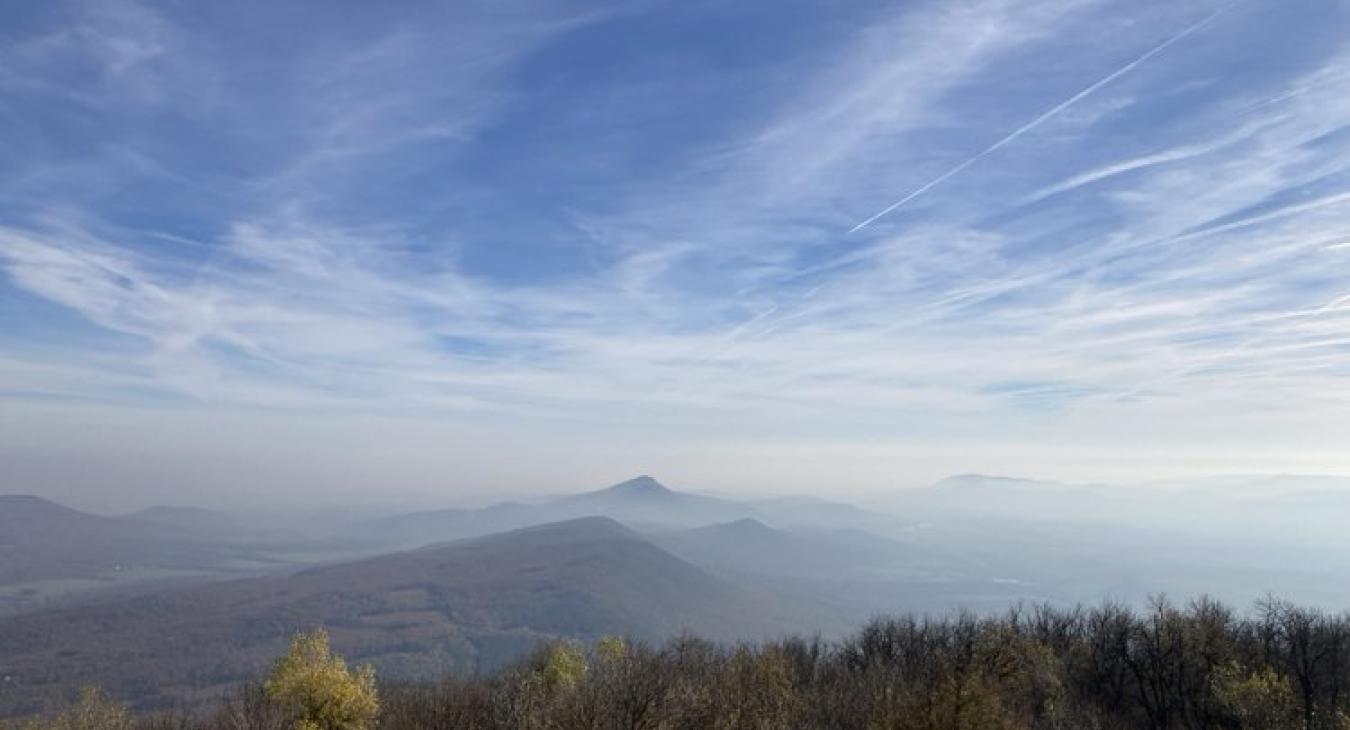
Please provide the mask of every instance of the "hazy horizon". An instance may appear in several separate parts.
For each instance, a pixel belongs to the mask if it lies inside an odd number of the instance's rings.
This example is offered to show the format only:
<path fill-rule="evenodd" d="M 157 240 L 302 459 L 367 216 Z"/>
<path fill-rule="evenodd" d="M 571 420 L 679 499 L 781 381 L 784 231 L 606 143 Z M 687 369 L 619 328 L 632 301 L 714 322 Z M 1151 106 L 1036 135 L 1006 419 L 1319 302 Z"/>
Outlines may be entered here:
<path fill-rule="evenodd" d="M 646 472 L 615 473 L 590 481 L 558 476 L 519 484 L 461 483 L 419 490 L 375 491 L 367 488 L 371 480 L 352 481 L 353 491 L 342 491 L 315 484 L 314 492 L 293 491 L 263 499 L 256 490 L 228 490 L 223 476 L 218 478 L 222 490 L 172 490 L 115 494 L 93 493 L 77 484 L 72 489 L 14 490 L 0 492 L 0 496 L 33 496 L 93 514 L 118 516 L 158 507 L 203 509 L 243 515 L 331 514 L 339 521 L 440 509 L 476 509 L 506 503 L 538 504 L 558 498 L 607 489 L 639 477 L 652 477 L 664 487 L 684 494 L 745 501 L 805 498 L 874 509 L 892 499 L 932 492 L 949 480 L 971 478 L 995 482 L 1026 483 L 1034 486 L 1147 498 L 1176 493 L 1207 493 L 1216 499 L 1227 492 L 1238 505 L 1246 498 L 1304 494 L 1328 490 L 1350 492 L 1350 475 L 1330 473 L 1186 473 L 1139 481 L 1115 481 L 1103 479 L 1052 479 L 1029 473 L 1000 473 L 952 471 L 924 481 L 888 483 L 880 487 L 823 487 L 815 481 L 795 490 L 778 484 L 747 487 L 713 482 L 672 481 L 660 475 Z"/>

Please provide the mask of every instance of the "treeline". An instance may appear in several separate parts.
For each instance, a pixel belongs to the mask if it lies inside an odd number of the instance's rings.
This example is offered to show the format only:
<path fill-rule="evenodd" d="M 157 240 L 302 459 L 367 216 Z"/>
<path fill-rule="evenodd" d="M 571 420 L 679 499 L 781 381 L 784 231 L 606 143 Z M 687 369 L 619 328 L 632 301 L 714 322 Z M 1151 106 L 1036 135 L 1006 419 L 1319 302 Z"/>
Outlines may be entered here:
<path fill-rule="evenodd" d="M 208 717 L 134 717 L 94 693 L 66 712 L 16 726 L 25 730 L 615 730 L 625 729 L 824 730 L 1219 729 L 1350 730 L 1350 619 L 1267 599 L 1244 616 L 1217 602 L 1201 599 L 1181 608 L 1160 599 L 1141 612 L 1115 605 L 1069 610 L 1041 607 L 1012 610 L 1004 616 L 878 619 L 844 642 L 788 639 L 753 645 L 722 646 L 688 636 L 657 647 L 610 638 L 588 645 L 556 643 L 493 677 L 453 678 L 433 683 L 376 685 L 367 672 L 353 672 L 311 642 L 304 656 L 294 648 L 265 683 L 244 687 Z M 80 725 L 80 714 L 100 724 Z M 342 697 L 355 702 L 347 713 Z"/>

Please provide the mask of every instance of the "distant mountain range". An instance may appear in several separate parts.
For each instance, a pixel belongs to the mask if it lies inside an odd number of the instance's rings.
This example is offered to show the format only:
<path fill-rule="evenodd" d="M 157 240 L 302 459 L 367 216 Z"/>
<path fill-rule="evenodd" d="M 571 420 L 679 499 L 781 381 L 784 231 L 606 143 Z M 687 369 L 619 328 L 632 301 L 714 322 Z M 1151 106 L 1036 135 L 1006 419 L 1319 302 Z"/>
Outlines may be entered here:
<path fill-rule="evenodd" d="M 104 517 L 77 511 L 34 496 L 10 495 L 0 497 L 0 585 L 40 580 L 79 579 L 105 579 L 120 571 L 160 569 L 168 571 L 197 569 L 205 562 L 225 560 L 237 556 L 235 551 L 203 539 L 199 533 L 181 527 L 133 517 Z"/>
<path fill-rule="evenodd" d="M 345 564 L 314 568 L 292 575 L 214 582 L 155 594 L 0 619 L 0 651 L 9 680 L 0 694 L 0 715 L 36 709 L 71 688 L 95 683 L 146 708 L 169 704 L 185 697 L 206 698 L 228 684 L 259 673 L 293 632 L 326 625 L 338 648 L 352 660 L 373 662 L 385 677 L 424 676 L 492 668 L 527 651 L 545 637 L 593 638 L 609 633 L 658 640 L 688 629 L 713 638 L 747 638 L 815 627 L 821 617 L 778 605 L 771 597 L 734 585 L 671 555 L 611 518 L 589 517 Z"/>
<path fill-rule="evenodd" d="M 234 520 L 227 515 L 203 510 L 158 507 L 124 516 L 100 516 L 79 511 L 30 495 L 0 495 L 0 616 L 35 609 L 105 591 L 161 581 L 246 575 L 295 566 L 314 554 L 325 555 L 342 554 L 334 549 L 262 531 Z"/>
<path fill-rule="evenodd" d="M 1134 488 L 961 474 L 922 489 L 898 491 L 866 508 L 812 497 L 739 500 L 672 490 L 646 475 L 592 492 L 471 509 L 434 510 L 353 522 L 334 509 L 306 521 L 278 515 L 255 518 L 190 508 L 158 507 L 117 518 L 87 514 L 32 496 L 0 497 L 0 662 L 11 681 L 0 685 L 0 715 L 31 709 L 90 682 L 148 706 L 205 697 L 265 666 L 292 632 L 325 624 L 349 659 L 374 661 L 384 677 L 422 677 L 494 667 L 550 637 L 590 638 L 610 632 L 657 639 L 688 628 L 713 638 L 742 639 L 788 630 L 841 632 L 880 612 L 1003 609 L 1016 602 L 1068 604 L 1110 597 L 1134 602 L 1159 591 L 1185 597 L 1205 592 L 1240 604 L 1268 591 L 1309 604 L 1340 609 L 1350 604 L 1350 541 L 1343 528 L 1350 492 L 1338 478 L 1236 478 Z"/>
<path fill-rule="evenodd" d="M 770 576 L 800 579 L 825 579 L 838 580 L 893 574 L 903 571 L 926 551 L 911 544 L 858 530 L 812 527 L 802 527 L 787 529 L 773 528 L 753 518 L 745 518 L 731 522 L 653 534 L 654 541 L 676 555 L 724 574 L 735 576 Z"/>
<path fill-rule="evenodd" d="M 530 525 L 564 520 L 585 516 L 606 516 L 633 526 L 697 526 L 753 518 L 786 525 L 809 524 L 864 525 L 882 521 L 879 517 L 845 504 L 812 499 L 739 501 L 672 490 L 651 477 L 643 475 L 600 490 L 555 498 L 537 503 L 508 502 L 478 509 L 450 509 L 418 512 L 364 522 L 356 526 L 356 532 L 364 538 L 381 540 L 406 547 L 488 534 Z"/>
<path fill-rule="evenodd" d="M 0 615 L 25 611 L 105 590 L 154 580 L 235 576 L 280 570 L 315 562 L 341 560 L 502 532 L 528 526 L 591 516 L 606 516 L 634 526 L 680 526 L 701 525 L 759 515 L 789 517 L 803 507 L 785 504 L 756 507 L 746 503 L 674 491 L 645 475 L 601 490 L 561 497 L 537 504 L 503 503 L 480 509 L 450 509 L 415 513 L 347 525 L 329 524 L 326 539 L 305 535 L 326 532 L 308 524 L 305 530 L 285 531 L 260 525 L 241 516 L 194 508 L 157 506 L 122 517 L 86 514 L 31 495 L 0 496 Z M 836 513 L 850 509 L 844 505 L 833 506 Z"/>
<path fill-rule="evenodd" d="M 1350 509 L 1350 478 L 1334 476 L 1266 475 L 1222 477 L 1131 485 L 1077 484 L 966 473 L 946 478 L 925 489 L 914 489 L 892 494 L 880 508 L 907 514 L 917 521 L 952 513 L 999 520 L 1060 521 L 1106 520 L 1127 521 L 1157 525 L 1202 521 L 1238 522 L 1242 521 L 1311 523 L 1338 530 L 1346 509 Z"/>

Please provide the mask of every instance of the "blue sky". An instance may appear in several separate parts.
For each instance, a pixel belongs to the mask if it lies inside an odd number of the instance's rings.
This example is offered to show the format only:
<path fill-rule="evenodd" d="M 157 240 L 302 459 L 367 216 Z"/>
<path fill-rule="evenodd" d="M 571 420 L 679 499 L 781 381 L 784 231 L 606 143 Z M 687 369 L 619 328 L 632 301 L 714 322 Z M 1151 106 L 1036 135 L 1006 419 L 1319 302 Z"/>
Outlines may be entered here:
<path fill-rule="evenodd" d="M 872 2 L 155 3 L 103 0 L 5 4 L 0 24 L 0 450 L 16 490 L 98 501 L 290 494 L 354 498 L 371 490 L 425 500 L 463 489 L 575 487 L 651 471 L 672 481 L 729 489 L 819 491 L 886 488 L 976 469 L 1085 480 L 1260 471 L 1350 472 L 1350 18 L 1350 4 L 1328 0 L 1205 2 L 1036 1 Z"/>

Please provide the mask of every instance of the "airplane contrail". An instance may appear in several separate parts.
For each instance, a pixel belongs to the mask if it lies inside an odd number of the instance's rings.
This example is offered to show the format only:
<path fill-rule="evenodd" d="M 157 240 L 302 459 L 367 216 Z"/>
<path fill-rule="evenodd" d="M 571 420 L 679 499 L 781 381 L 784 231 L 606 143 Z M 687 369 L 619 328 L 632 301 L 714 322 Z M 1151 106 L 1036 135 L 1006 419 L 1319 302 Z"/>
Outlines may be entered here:
<path fill-rule="evenodd" d="M 1203 28 L 1229 9 L 1231 4 L 1223 7 L 1164 41 L 1115 71 L 1087 87 L 971 157 L 931 180 L 897 201 L 851 228 L 848 233 L 853 234 L 918 197 L 992 153 L 1014 141 L 1084 98 L 1185 38 Z"/>

